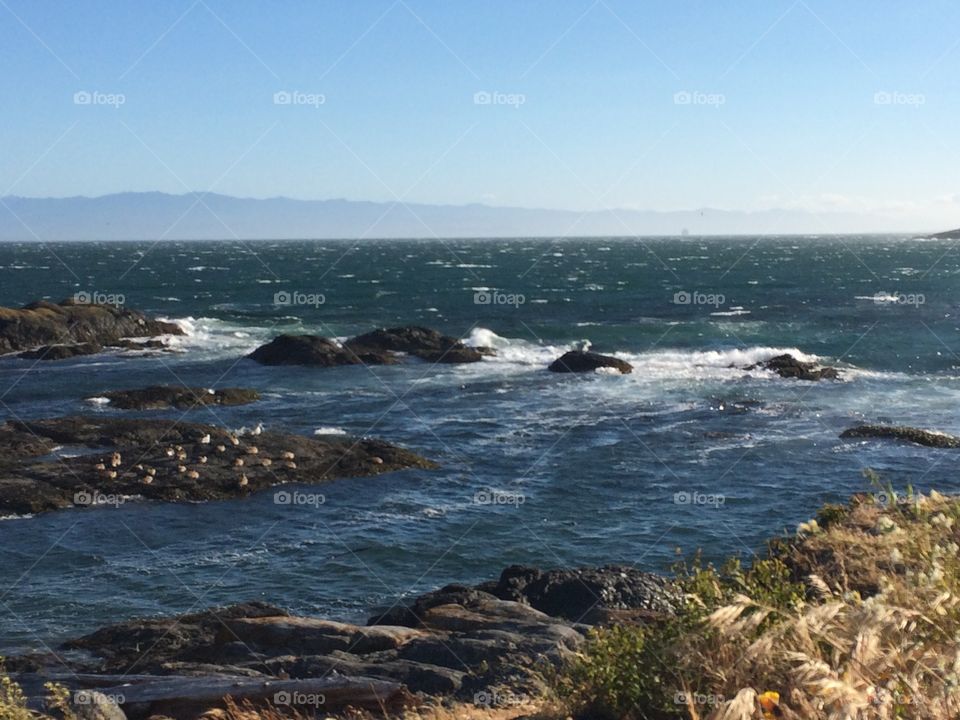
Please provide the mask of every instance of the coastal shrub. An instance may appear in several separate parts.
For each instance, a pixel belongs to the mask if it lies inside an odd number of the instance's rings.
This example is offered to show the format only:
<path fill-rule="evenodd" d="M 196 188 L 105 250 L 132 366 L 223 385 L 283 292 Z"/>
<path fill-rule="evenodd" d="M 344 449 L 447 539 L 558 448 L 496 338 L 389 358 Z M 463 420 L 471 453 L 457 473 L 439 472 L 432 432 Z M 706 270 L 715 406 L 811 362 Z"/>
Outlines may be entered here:
<path fill-rule="evenodd" d="M 7 673 L 3 664 L 4 659 L 0 658 L 0 720 L 34 720 L 35 715 L 27 706 L 27 699 L 21 688 Z"/>
<path fill-rule="evenodd" d="M 27 703 L 27 697 L 18 683 L 8 675 L 4 662 L 4 658 L 0 655 L 0 720 L 39 720 L 48 716 L 30 709 Z M 50 709 L 58 712 L 60 717 L 64 720 L 76 720 L 76 716 L 69 702 L 70 694 L 68 689 L 61 685 L 48 682 L 45 686 L 49 694 L 47 704 Z"/>
<path fill-rule="evenodd" d="M 746 568 L 732 560 L 717 570 L 694 563 L 677 574 L 687 600 L 677 617 L 643 626 L 603 628 L 554 683 L 567 712 L 575 716 L 615 720 L 688 718 L 700 720 L 746 720 L 756 718 L 819 720 L 943 720 L 960 717 L 960 499 L 940 495 L 896 494 L 889 488 L 868 496 L 858 496 L 842 509 L 831 508 L 800 527 L 796 536 L 772 544 L 769 555 Z"/>

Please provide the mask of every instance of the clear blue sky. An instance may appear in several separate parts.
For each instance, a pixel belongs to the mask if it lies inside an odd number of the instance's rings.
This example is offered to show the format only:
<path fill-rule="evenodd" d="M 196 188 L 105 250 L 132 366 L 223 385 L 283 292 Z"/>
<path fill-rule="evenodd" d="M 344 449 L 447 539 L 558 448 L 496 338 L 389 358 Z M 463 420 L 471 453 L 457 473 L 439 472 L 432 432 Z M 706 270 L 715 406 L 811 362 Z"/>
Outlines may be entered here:
<path fill-rule="evenodd" d="M 888 0 L 778 0 L 642 2 L 615 0 L 517 0 L 468 3 L 460 0 L 387 0 L 248 2 L 243 0 L 87 1 L 0 0 L 0 46 L 3 52 L 0 193 L 34 196 L 96 195 L 127 190 L 208 190 L 237 195 L 469 203 L 580 209 L 605 207 L 753 209 L 776 206 L 896 210 L 931 221 L 960 217 L 960 71 L 960 2 L 940 0 L 907 3 Z M 274 104 L 275 92 L 323 95 L 323 104 Z M 74 102 L 77 92 L 100 93 L 89 105 Z M 489 105 L 474 103 L 477 92 L 499 93 Z M 123 105 L 112 105 L 108 94 L 122 95 Z"/>

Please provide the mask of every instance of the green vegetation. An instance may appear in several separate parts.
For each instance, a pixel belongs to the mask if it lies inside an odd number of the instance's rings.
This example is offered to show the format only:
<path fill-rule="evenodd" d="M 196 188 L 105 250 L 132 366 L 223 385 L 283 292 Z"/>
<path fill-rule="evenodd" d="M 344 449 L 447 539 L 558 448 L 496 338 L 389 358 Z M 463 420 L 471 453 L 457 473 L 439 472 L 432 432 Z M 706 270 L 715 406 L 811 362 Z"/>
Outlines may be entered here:
<path fill-rule="evenodd" d="M 900 498 L 890 488 L 854 498 L 848 506 L 826 506 L 814 520 L 801 524 L 795 535 L 771 542 L 767 555 L 746 568 L 734 559 L 718 569 L 695 562 L 678 568 L 677 581 L 685 593 L 685 604 L 677 616 L 598 630 L 586 650 L 554 679 L 555 691 L 565 713 L 581 717 L 627 720 L 794 718 L 798 720 L 891 719 L 944 720 L 960 716 L 960 498 L 906 493 Z"/>

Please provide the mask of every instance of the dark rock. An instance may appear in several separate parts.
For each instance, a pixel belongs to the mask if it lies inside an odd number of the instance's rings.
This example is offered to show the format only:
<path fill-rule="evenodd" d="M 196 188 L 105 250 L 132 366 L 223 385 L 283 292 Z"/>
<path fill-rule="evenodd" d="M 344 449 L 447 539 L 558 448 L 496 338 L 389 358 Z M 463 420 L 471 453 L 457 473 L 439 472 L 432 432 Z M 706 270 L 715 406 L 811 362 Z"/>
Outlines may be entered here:
<path fill-rule="evenodd" d="M 794 378 L 809 381 L 817 381 L 825 379 L 839 380 L 839 371 L 835 368 L 827 366 L 821 366 L 814 362 L 800 360 L 789 354 L 783 354 L 755 364 L 746 368 L 747 370 L 762 369 L 774 372 L 784 378 Z"/>
<path fill-rule="evenodd" d="M 622 374 L 628 374 L 632 372 L 633 366 L 618 358 L 588 351 L 574 350 L 566 353 L 552 363 L 548 368 L 551 372 L 566 373 L 574 373 L 591 372 L 601 368 L 614 368 Z"/>
<path fill-rule="evenodd" d="M 577 622 L 589 622 L 591 614 L 598 609 L 625 610 L 641 610 L 665 614 L 674 612 L 680 599 L 678 592 L 666 578 L 627 566 L 607 566 L 599 568 L 542 570 L 523 566 L 507 567 L 495 583 L 484 583 L 479 588 L 502 599 L 526 603 L 550 616 L 560 617 Z"/>
<path fill-rule="evenodd" d="M 214 390 L 203 388 L 191 388 L 179 386 L 151 386 L 146 388 L 105 392 L 103 396 L 109 399 L 111 406 L 120 409 L 144 410 L 173 408 L 184 409 L 216 405 L 229 406 L 246 404 L 259 400 L 260 396 L 256 390 L 240 388 L 225 388 Z"/>
<path fill-rule="evenodd" d="M 960 239 L 960 229 L 951 230 L 943 232 L 928 236 L 922 236 L 924 237 L 928 237 L 936 239 Z"/>
<path fill-rule="evenodd" d="M 108 346 L 111 347 L 137 351 L 152 350 L 172 350 L 164 341 L 155 339 L 140 341 L 125 339 L 110 343 Z"/>
<path fill-rule="evenodd" d="M 387 329 L 380 329 L 352 338 L 343 345 L 359 355 L 367 353 L 406 353 L 434 363 L 467 363 L 480 361 L 484 355 L 479 350 L 465 346 L 460 340 L 427 328 L 416 326 L 407 326 Z"/>
<path fill-rule="evenodd" d="M 78 344 L 46 345 L 35 349 L 18 353 L 17 357 L 24 359 L 47 360 L 58 360 L 69 359 L 75 357 L 97 354 L 103 351 L 103 346 L 97 343 L 82 343 Z"/>
<path fill-rule="evenodd" d="M 256 601 L 172 618 L 132 620 L 101 629 L 64 645 L 65 649 L 87 651 L 50 656 L 48 672 L 62 672 L 61 657 L 78 674 L 71 677 L 104 692 L 120 676 L 134 688 L 145 682 L 145 691 L 133 690 L 123 708 L 140 716 L 149 698 L 163 698 L 160 705 L 151 704 L 152 710 L 170 714 L 176 700 L 196 696 L 195 688 L 220 687 L 221 681 L 245 688 L 256 682 L 284 683 L 326 677 L 346 683 L 355 678 L 371 678 L 403 686 L 416 693 L 465 699 L 495 687 L 512 694 L 538 694 L 544 689 L 542 672 L 569 659 L 585 643 L 587 627 L 577 622 L 584 614 L 591 618 L 596 605 L 612 612 L 635 610 L 669 613 L 680 599 L 667 580 L 627 567 L 612 566 L 594 569 L 548 570 L 515 566 L 506 569 L 499 579 L 476 588 L 454 584 L 410 600 L 400 611 L 382 611 L 366 626 L 291 615 L 276 607 Z M 44 655 L 12 660 L 12 666 L 23 672 L 43 673 Z M 170 685 L 158 691 L 160 676 L 168 677 Z M 186 692 L 178 687 L 189 679 Z"/>
<path fill-rule="evenodd" d="M 845 439 L 874 438 L 906 441 L 925 446 L 940 448 L 960 448 L 960 437 L 950 435 L 940 432 L 920 429 L 904 426 L 882 425 L 862 425 L 857 427 L 850 428 L 842 432 L 840 438 Z"/>
<path fill-rule="evenodd" d="M 167 334 L 183 335 L 181 328 L 172 323 L 155 320 L 140 312 L 111 305 L 77 303 L 72 300 L 66 300 L 58 304 L 42 301 L 32 303 L 21 308 L 0 308 L 0 354 L 15 352 L 46 346 L 91 344 L 104 346 L 119 342 L 126 338 L 151 337 Z"/>
<path fill-rule="evenodd" d="M 280 335 L 268 343 L 256 349 L 247 357 L 263 365 L 309 365 L 327 367 L 365 363 L 372 364 L 385 364 L 391 360 L 386 356 L 375 356 L 367 355 L 362 358 L 348 351 L 332 340 L 314 335 Z"/>
<path fill-rule="evenodd" d="M 281 335 L 253 351 L 248 357 L 264 365 L 309 365 L 327 367 L 358 364 L 383 365 L 396 363 L 400 358 L 399 353 L 411 355 L 430 362 L 441 363 L 460 363 L 477 362 L 492 350 L 467 347 L 457 339 L 426 328 L 411 326 L 388 329 L 379 329 L 351 339 L 341 345 L 331 339 L 314 335 Z"/>
<path fill-rule="evenodd" d="M 311 437 L 273 432 L 239 437 L 220 427 L 164 420 L 79 416 L 26 422 L 12 421 L 0 426 L 0 513 L 33 513 L 76 505 L 117 504 L 134 497 L 172 501 L 196 501 L 238 497 L 284 483 L 320 483 L 343 477 L 362 477 L 405 468 L 434 468 L 435 464 L 413 453 L 376 439 L 335 436 Z M 93 451 L 71 457 L 37 457 L 55 445 L 83 446 Z M 291 499 L 290 493 L 280 492 L 278 503 Z"/>

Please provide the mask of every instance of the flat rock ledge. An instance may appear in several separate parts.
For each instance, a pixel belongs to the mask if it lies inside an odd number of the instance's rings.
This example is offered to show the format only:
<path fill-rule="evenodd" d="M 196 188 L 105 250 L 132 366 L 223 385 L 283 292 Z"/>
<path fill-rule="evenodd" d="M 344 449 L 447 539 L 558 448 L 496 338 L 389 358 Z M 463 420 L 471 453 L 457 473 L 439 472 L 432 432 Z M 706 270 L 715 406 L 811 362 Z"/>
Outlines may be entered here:
<path fill-rule="evenodd" d="M 154 319 L 141 312 L 113 305 L 82 303 L 69 299 L 58 304 L 45 301 L 33 302 L 21 308 L 0 307 L 0 355 L 26 351 L 35 352 L 24 357 L 38 359 L 61 359 L 102 351 L 104 347 L 147 348 L 145 344 L 133 344 L 128 338 L 152 338 L 163 335 L 183 335 L 183 330 L 175 324 Z"/>
<path fill-rule="evenodd" d="M 227 429 L 203 424 L 179 422 L 172 425 L 170 419 L 138 419 L 74 416 L 25 422 L 11 420 L 0 426 L 0 514 L 29 514 L 75 506 L 118 505 L 132 499 L 175 501 L 199 501 L 242 497 L 273 486 L 289 483 L 321 483 L 343 477 L 369 476 L 406 468 L 433 468 L 437 465 L 417 454 L 375 439 L 334 436 L 312 437 L 274 432 L 239 436 Z M 68 449 L 70 457 L 57 454 Z"/>
<path fill-rule="evenodd" d="M 747 370 L 761 369 L 773 372 L 783 378 L 811 381 L 817 381 L 826 379 L 835 380 L 841 378 L 838 369 L 828 366 L 822 366 L 815 362 L 801 360 L 790 354 L 782 354 L 747 367 Z"/>
<path fill-rule="evenodd" d="M 218 406 L 234 406 L 252 403 L 260 399 L 260 395 L 256 390 L 241 388 L 228 388 L 216 389 L 176 386 L 152 386 L 144 388 L 104 392 L 101 396 L 108 399 L 112 408 L 131 410 L 148 410 L 173 408 L 182 409 L 191 409 L 195 407 Z"/>
<path fill-rule="evenodd" d="M 960 448 L 960 437 L 954 436 L 941 432 L 914 428 L 906 426 L 899 426 L 875 424 L 868 424 L 846 429 L 840 435 L 840 439 L 886 439 L 904 441 L 935 448 Z"/>
<path fill-rule="evenodd" d="M 53 677 L 74 689 L 94 689 L 107 696 L 122 696 L 119 706 L 130 719 L 160 714 L 180 720 L 217 705 L 222 694 L 267 701 L 321 692 L 328 682 L 325 705 L 297 708 L 302 711 L 333 711 L 347 703 L 363 708 L 374 694 L 392 703 L 436 697 L 497 704 L 543 693 L 542 671 L 568 658 L 582 645 L 591 626 L 628 613 L 650 621 L 669 613 L 681 599 L 666 579 L 628 567 L 610 566 L 602 568 L 548 571 L 516 566 L 506 569 L 499 579 L 473 587 L 452 585 L 409 600 L 377 614 L 364 626 L 296 615 L 259 601 L 170 618 L 137 619 L 113 625 L 64 644 L 62 654 L 76 675 L 66 673 L 56 657 L 43 655 L 14 658 L 7 664 L 30 689 Z M 552 608 L 554 615 L 537 608 Z"/>
<path fill-rule="evenodd" d="M 622 374 L 630 374 L 634 368 L 630 363 L 615 357 L 584 350 L 570 350 L 552 363 L 547 369 L 553 372 L 562 373 L 575 373 L 592 372 L 607 368 L 618 371 Z"/>
<path fill-rule="evenodd" d="M 487 348 L 475 348 L 466 346 L 458 339 L 427 328 L 416 326 L 405 326 L 387 329 L 379 329 L 350 339 L 341 344 L 331 339 L 315 335 L 281 335 L 250 353 L 248 358 L 265 365 L 306 365 L 326 367 L 363 364 L 372 365 L 387 365 L 397 363 L 406 354 L 428 362 L 449 364 L 477 362 L 494 351 Z"/>

